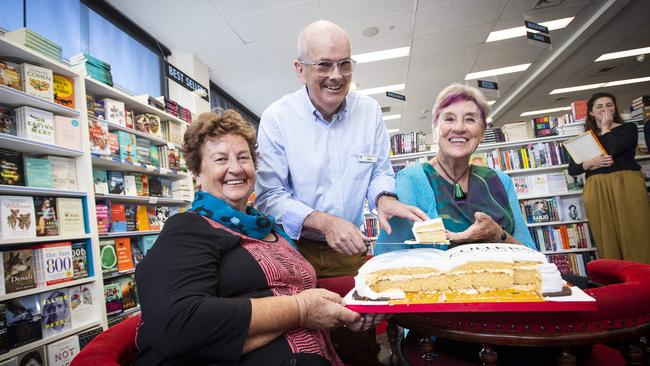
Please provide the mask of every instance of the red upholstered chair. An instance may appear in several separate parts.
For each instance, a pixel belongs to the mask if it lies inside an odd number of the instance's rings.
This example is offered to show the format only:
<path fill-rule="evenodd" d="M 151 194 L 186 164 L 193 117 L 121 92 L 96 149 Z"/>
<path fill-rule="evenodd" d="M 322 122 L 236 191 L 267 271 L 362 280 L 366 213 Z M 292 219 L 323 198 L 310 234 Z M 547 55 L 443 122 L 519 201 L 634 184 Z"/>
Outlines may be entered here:
<path fill-rule="evenodd" d="M 624 355 L 629 365 L 641 365 L 645 356 L 647 361 L 649 346 L 641 342 L 641 338 L 650 336 L 650 265 L 627 261 L 603 259 L 588 263 L 587 270 L 593 281 L 604 285 L 584 291 L 597 300 L 599 309 L 591 312 L 469 313 L 448 313 L 398 314 L 392 317 L 388 332 L 393 354 L 397 349 L 397 330 L 395 324 L 426 334 L 462 341 L 484 344 L 480 357 L 484 365 L 496 365 L 497 355 L 491 347 L 497 345 L 535 347 L 557 347 L 561 349 L 557 359 L 559 365 L 575 365 L 576 360 L 571 351 L 573 347 L 600 343 L 621 342 L 626 345 Z M 433 346 L 426 336 L 420 346 L 423 358 L 429 361 L 433 360 Z M 391 358 L 391 364 L 399 364 L 399 358 L 395 353 Z"/>
<path fill-rule="evenodd" d="M 137 326 L 141 316 L 137 315 L 128 318 L 99 335 L 88 344 L 72 361 L 71 366 L 86 366 L 90 365 L 103 366 L 116 366 L 131 365 L 136 353 L 135 338 Z"/>

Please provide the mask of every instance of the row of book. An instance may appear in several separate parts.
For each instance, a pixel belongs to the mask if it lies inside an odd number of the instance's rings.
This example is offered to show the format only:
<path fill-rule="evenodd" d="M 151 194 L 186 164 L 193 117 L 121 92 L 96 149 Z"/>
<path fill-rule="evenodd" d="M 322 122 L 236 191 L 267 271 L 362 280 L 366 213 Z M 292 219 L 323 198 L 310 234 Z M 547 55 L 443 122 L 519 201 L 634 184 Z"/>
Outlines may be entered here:
<path fill-rule="evenodd" d="M 564 250 L 592 248 L 592 244 L 588 224 L 586 223 L 579 223 L 575 224 L 546 226 L 541 226 L 528 228 L 538 249 L 544 252 L 560 251 Z"/>
<path fill-rule="evenodd" d="M 550 197 L 548 198 L 540 198 L 520 201 L 521 210 L 529 224 L 560 221 L 577 221 L 585 219 L 580 197 Z"/>
<path fill-rule="evenodd" d="M 511 178 L 515 187 L 515 191 L 518 196 L 559 194 L 582 189 L 584 186 L 584 176 L 572 176 L 566 171 L 559 173 L 539 174 L 535 175 L 515 176 Z"/>
<path fill-rule="evenodd" d="M 650 118 L 650 95 L 644 95 L 633 99 L 630 107 L 631 119 L 639 119 L 646 120 Z"/>
<path fill-rule="evenodd" d="M 74 159 L 70 158 L 55 156 L 47 156 L 40 158 L 25 156 L 20 152 L 9 150 L 0 149 L 0 184 L 19 186 L 25 186 L 41 188 L 48 188 L 74 191 L 78 190 L 76 163 Z"/>
<path fill-rule="evenodd" d="M 492 126 L 492 123 L 488 123 L 481 143 L 497 143 L 506 141 L 505 136 L 501 128 Z"/>
<path fill-rule="evenodd" d="M 390 137 L 391 156 L 405 154 L 428 151 L 428 148 L 426 142 L 426 133 L 420 131 L 416 132 L 404 133 L 395 134 Z"/>
<path fill-rule="evenodd" d="M 164 107 L 164 111 L 190 124 L 192 120 L 192 115 L 189 109 L 186 108 L 174 101 L 166 97 L 161 96 L 161 97 L 156 98 L 159 102 L 163 103 Z"/>
<path fill-rule="evenodd" d="M 133 275 L 131 274 L 107 280 L 104 285 L 104 297 L 107 316 L 113 316 L 122 313 L 128 310 L 137 308 L 139 305 L 136 282 Z"/>
<path fill-rule="evenodd" d="M 74 358 L 83 348 L 81 345 L 83 343 L 88 344 L 92 338 L 89 340 L 85 334 L 77 334 L 49 344 L 45 346 L 38 347 L 19 355 L 0 362 L 0 366 L 19 366 L 26 365 L 49 366 L 69 366 Z M 101 328 L 94 328 L 93 338 L 101 332 Z"/>
<path fill-rule="evenodd" d="M 379 233 L 379 226 L 378 219 L 373 217 L 365 217 L 364 222 L 364 235 L 368 237 L 377 237 Z"/>
<path fill-rule="evenodd" d="M 11 299 L 0 303 L 0 344 L 0 352 L 5 353 L 11 349 L 25 345 L 42 339 L 46 339 L 97 320 L 95 309 L 92 287 L 87 284 L 58 289 L 38 294 Z"/>
<path fill-rule="evenodd" d="M 6 239 L 13 238 L 30 238 L 40 236 L 67 235 L 81 235 L 86 234 L 84 220 L 82 198 L 27 196 L 0 196 L 0 234 L 0 238 Z"/>
<path fill-rule="evenodd" d="M 100 240 L 100 256 L 103 275 L 109 275 L 117 273 L 131 273 L 141 261 L 157 240 L 158 235 L 146 235 L 139 237 L 131 237 L 105 238 Z"/>
<path fill-rule="evenodd" d="M 91 147 L 91 152 L 100 156 L 107 156 L 118 159 L 123 162 L 134 164 L 141 164 L 161 168 L 186 171 L 187 169 L 185 162 L 182 158 L 180 147 L 173 144 L 157 146 L 152 144 L 150 140 L 146 138 L 138 137 L 134 134 L 126 131 L 109 131 L 108 123 L 99 119 L 89 119 L 89 136 Z"/>
<path fill-rule="evenodd" d="M 16 136 L 33 141 L 77 150 L 81 150 L 81 127 L 79 119 L 55 115 L 51 112 L 28 106 L 24 106 L 12 109 L 8 107 L 0 106 L 0 133 Z"/>
<path fill-rule="evenodd" d="M 83 75 L 86 75 L 109 86 L 113 86 L 113 81 L 110 64 L 107 63 L 87 53 L 80 53 L 69 58 L 73 70 Z"/>
<path fill-rule="evenodd" d="M 111 232 L 127 232 L 157 230 L 161 230 L 168 218 L 177 213 L 180 213 L 183 209 L 176 206 L 163 206 L 141 205 L 117 203 L 106 200 L 96 200 L 96 215 L 99 235 Z"/>
<path fill-rule="evenodd" d="M 587 276 L 586 265 L 589 262 L 596 259 L 596 252 L 585 252 L 583 253 L 566 253 L 547 255 L 549 262 L 554 263 L 562 274 L 570 274 L 582 276 Z"/>
<path fill-rule="evenodd" d="M 140 173 L 113 171 L 107 171 L 99 169 L 94 169 L 93 173 L 94 187 L 95 193 L 104 194 L 113 194 L 131 196 L 172 198 L 192 201 L 190 182 L 183 180 L 173 180 L 169 178 L 159 176 Z"/>
<path fill-rule="evenodd" d="M 547 167 L 568 163 L 569 160 L 568 155 L 560 143 L 554 142 L 542 142 L 544 143 L 527 144 L 529 145 L 513 148 L 495 149 L 500 151 L 499 161 L 494 162 L 495 169 L 506 170 L 511 170 Z"/>
<path fill-rule="evenodd" d="M 0 273 L 4 273 L 4 281 L 0 281 L 0 295 L 9 294 L 36 288 L 41 288 L 78 279 L 89 277 L 87 241 L 63 242 L 37 244 L 29 247 L 4 251 L 1 253 L 2 259 Z"/>
<path fill-rule="evenodd" d="M 0 85 L 4 85 L 49 102 L 53 102 L 72 109 L 75 109 L 74 98 L 74 80 L 67 76 L 56 74 L 46 68 L 33 65 L 26 63 L 18 64 L 4 60 L 0 60 Z"/>

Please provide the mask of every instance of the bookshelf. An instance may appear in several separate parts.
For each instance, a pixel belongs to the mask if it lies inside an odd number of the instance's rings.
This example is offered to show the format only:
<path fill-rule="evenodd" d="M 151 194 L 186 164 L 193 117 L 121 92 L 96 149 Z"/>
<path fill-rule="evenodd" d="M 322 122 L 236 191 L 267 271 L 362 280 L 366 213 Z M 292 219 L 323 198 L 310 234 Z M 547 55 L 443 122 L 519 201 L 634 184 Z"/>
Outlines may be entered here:
<path fill-rule="evenodd" d="M 0 145 L 2 150 L 21 154 L 19 167 L 26 158 L 60 157 L 72 160 L 65 160 L 73 165 L 63 174 L 76 175 L 76 179 L 68 179 L 75 187 L 71 189 L 60 188 L 56 181 L 51 188 L 29 185 L 26 179 L 22 185 L 0 184 L 0 197 L 15 197 L 23 203 L 31 202 L 35 213 L 28 225 L 40 225 L 45 213 L 35 205 L 34 197 L 52 198 L 51 202 L 75 202 L 75 208 L 61 215 L 61 204 L 52 210 L 58 222 L 56 229 L 59 235 L 39 236 L 28 234 L 18 236 L 12 231 L 6 231 L 0 239 L 0 250 L 3 254 L 3 264 L 14 265 L 8 260 L 14 254 L 21 251 L 33 255 L 24 261 L 17 275 L 28 273 L 23 268 L 29 268 L 32 274 L 28 286 L 11 289 L 7 288 L 0 295 L 0 303 L 6 316 L 10 313 L 8 303 L 26 303 L 33 300 L 33 304 L 39 304 L 40 315 L 29 320 L 20 320 L 40 329 L 40 338 L 28 335 L 17 343 L 8 342 L 9 350 L 0 355 L 0 362 L 30 350 L 46 346 L 51 343 L 98 326 L 107 327 L 103 297 L 103 284 L 101 276 L 96 275 L 96 271 L 100 266 L 96 220 L 92 218 L 95 210 L 92 177 L 92 166 L 85 109 L 85 97 L 82 78 L 70 68 L 43 56 L 0 35 L 0 59 L 17 63 L 24 62 L 50 70 L 54 73 L 72 79 L 75 91 L 73 109 L 0 84 L 0 105 L 9 110 L 25 106 L 52 113 L 53 115 L 71 118 L 81 142 L 73 149 L 58 143 L 46 143 L 6 133 L 0 133 Z M 66 277 L 59 280 L 39 280 L 37 267 L 40 256 L 32 248 L 45 244 L 73 243 L 62 246 L 72 253 L 74 248 L 83 248 L 85 264 L 78 268 L 75 261 L 75 273 L 79 268 L 78 277 Z M 67 310 L 66 326 L 54 334 L 45 331 L 43 302 L 52 294 L 63 294 Z M 78 315 L 70 306 L 70 300 L 77 291 L 89 291 L 91 300 L 89 307 L 91 311 L 82 318 L 73 319 Z M 76 231 L 64 231 L 62 216 L 75 217 Z M 17 330 L 26 323 L 16 323 L 8 317 L 4 332 L 17 334 Z M 72 266 L 73 255 L 68 256 L 57 254 L 57 258 L 63 266 Z M 23 167 L 23 177 L 33 173 Z M 67 267 L 68 273 L 72 274 L 72 267 Z M 60 130 L 54 129 L 55 135 Z"/>

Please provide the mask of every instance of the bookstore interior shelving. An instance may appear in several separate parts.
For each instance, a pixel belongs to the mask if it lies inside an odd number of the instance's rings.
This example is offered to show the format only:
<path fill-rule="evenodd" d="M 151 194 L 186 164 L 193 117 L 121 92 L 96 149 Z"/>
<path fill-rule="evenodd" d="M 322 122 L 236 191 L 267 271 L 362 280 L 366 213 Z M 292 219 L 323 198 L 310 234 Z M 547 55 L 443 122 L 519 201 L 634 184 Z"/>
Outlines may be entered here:
<path fill-rule="evenodd" d="M 566 171 L 568 167 L 567 160 L 560 144 L 575 135 L 554 135 L 519 141 L 480 144 L 475 155 L 481 155 L 481 161 L 492 168 L 501 170 L 511 176 L 515 185 L 522 212 L 527 220 L 527 225 L 538 248 L 559 266 L 560 270 L 585 275 L 585 263 L 596 257 L 596 248 L 591 239 L 582 201 L 583 176 L 573 180 Z M 393 166 L 403 167 L 426 161 L 436 154 L 435 146 L 429 151 L 418 152 L 391 156 Z M 550 217 L 532 217 L 531 212 L 532 206 L 539 202 L 544 206 L 544 212 L 550 211 Z M 578 219 L 568 217 L 567 208 L 575 204 Z M 650 160 L 650 154 L 636 155 L 636 161 Z M 637 118 L 626 121 L 639 124 L 643 121 Z M 547 155 L 537 153 L 533 150 L 540 149 Z M 526 154 L 526 162 L 520 160 Z"/>
<path fill-rule="evenodd" d="M 0 212 L 3 218 L 0 225 L 0 245 L 3 258 L 0 263 L 6 281 L 0 281 L 0 313 L 6 313 L 6 342 L 0 341 L 0 362 L 32 349 L 45 346 L 80 333 L 97 333 L 124 318 L 139 312 L 134 278 L 135 266 L 153 243 L 167 217 L 187 207 L 193 197 L 192 179 L 177 156 L 180 141 L 166 141 L 160 122 L 184 127 L 186 122 L 121 91 L 85 76 L 83 71 L 49 59 L 0 35 L 0 54 L 3 60 L 37 66 L 64 77 L 74 85 L 74 96 L 70 107 L 0 84 L 0 114 L 28 106 L 25 120 L 15 119 L 16 131 L 0 130 L 0 154 L 3 172 L 0 187 Z M 94 116 L 92 99 L 123 103 L 131 118 L 143 116 L 157 128 L 156 132 L 126 126 L 103 116 Z M 22 130 L 20 126 L 45 113 L 47 141 Z M 133 145 L 119 145 L 110 151 L 107 137 L 97 147 L 97 125 L 109 133 L 132 139 Z M 65 314 L 53 313 L 49 310 L 53 302 L 65 302 Z M 75 146 L 59 142 L 56 137 L 73 132 Z M 25 307 L 31 316 L 16 315 L 18 306 Z M 137 152 L 136 139 L 150 149 L 144 157 L 144 147 Z M 59 128 L 63 123 L 68 129 Z"/>

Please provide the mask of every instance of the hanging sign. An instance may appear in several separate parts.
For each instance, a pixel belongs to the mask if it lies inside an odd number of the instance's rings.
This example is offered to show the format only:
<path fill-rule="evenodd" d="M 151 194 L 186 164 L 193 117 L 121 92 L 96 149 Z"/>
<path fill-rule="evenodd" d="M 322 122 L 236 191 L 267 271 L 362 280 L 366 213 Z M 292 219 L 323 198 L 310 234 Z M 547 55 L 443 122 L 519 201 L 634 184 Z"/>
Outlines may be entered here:
<path fill-rule="evenodd" d="M 405 95 L 400 94 L 388 91 L 386 92 L 386 96 L 392 98 L 400 100 L 405 101 Z"/>
<path fill-rule="evenodd" d="M 209 96 L 208 89 L 187 75 L 171 64 L 165 60 L 165 72 L 166 76 L 174 81 L 188 90 L 192 92 L 198 92 L 195 94 L 199 96 L 204 100 L 209 102 Z"/>
<path fill-rule="evenodd" d="M 477 84 L 479 88 L 487 89 L 492 90 L 498 90 L 498 84 L 495 82 L 487 80 L 477 80 Z"/>

